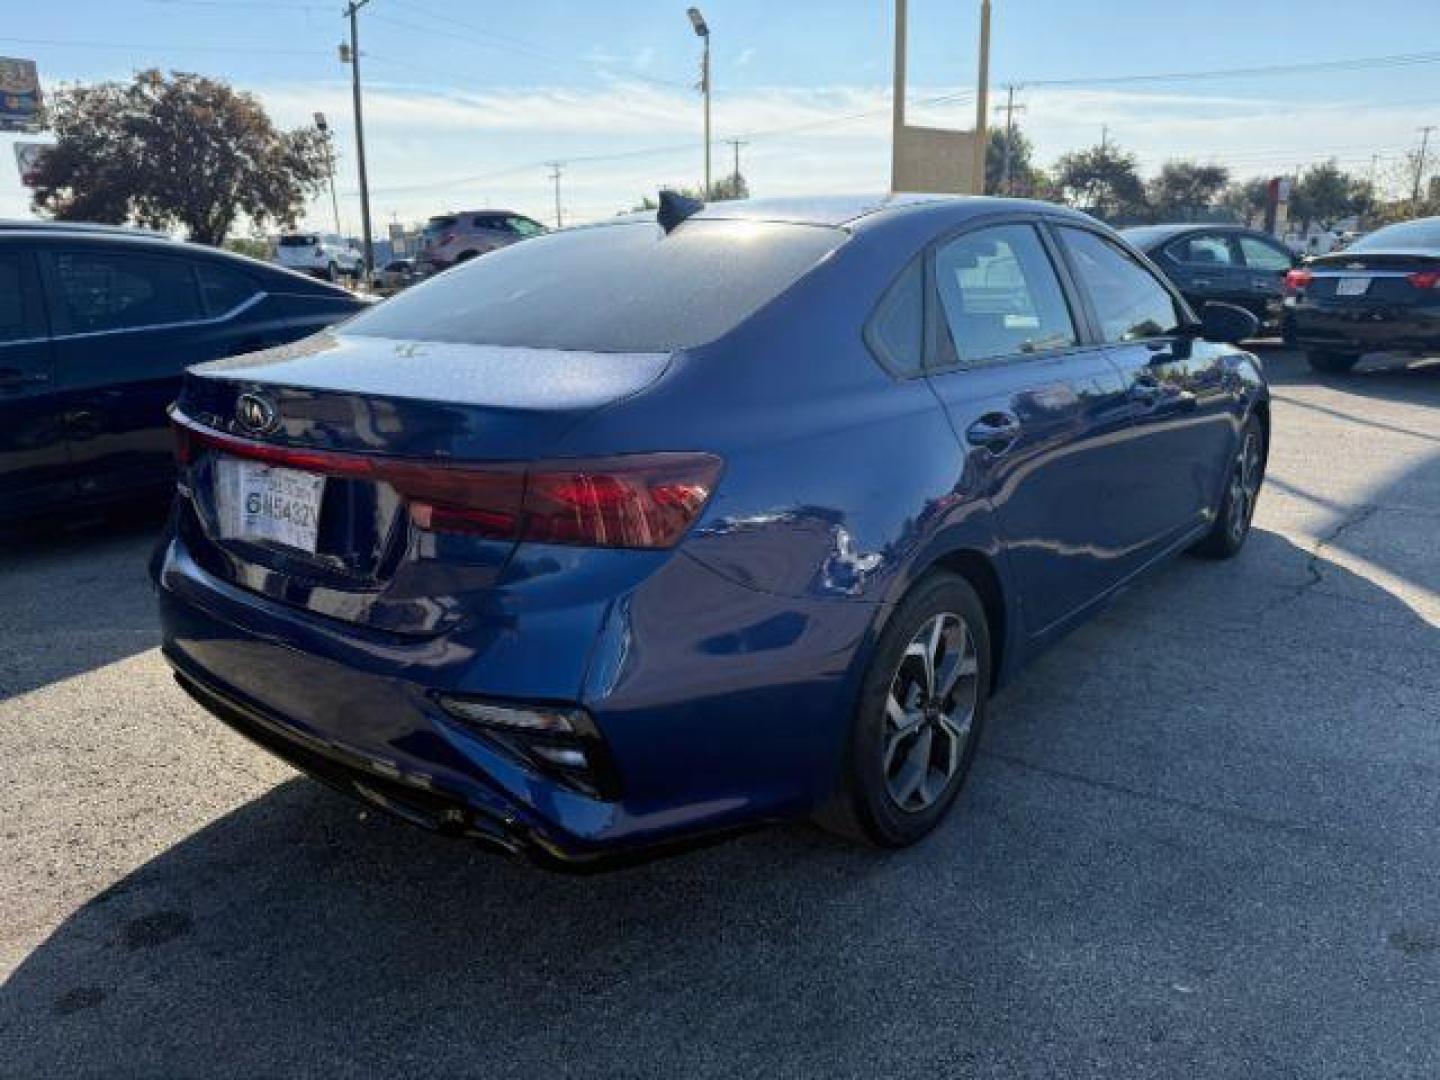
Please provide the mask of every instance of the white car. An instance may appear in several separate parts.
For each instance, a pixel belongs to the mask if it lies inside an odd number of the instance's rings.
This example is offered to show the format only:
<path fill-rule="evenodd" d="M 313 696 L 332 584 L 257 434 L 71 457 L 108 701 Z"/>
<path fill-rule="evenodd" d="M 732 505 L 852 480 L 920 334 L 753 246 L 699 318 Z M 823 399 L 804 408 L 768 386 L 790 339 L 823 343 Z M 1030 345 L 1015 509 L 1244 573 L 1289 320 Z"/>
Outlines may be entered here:
<path fill-rule="evenodd" d="M 277 260 L 282 266 L 333 282 L 341 275 L 357 278 L 362 272 L 363 260 L 361 254 L 355 250 L 340 236 L 333 234 L 311 233 L 294 233 L 280 236 L 277 246 Z"/>

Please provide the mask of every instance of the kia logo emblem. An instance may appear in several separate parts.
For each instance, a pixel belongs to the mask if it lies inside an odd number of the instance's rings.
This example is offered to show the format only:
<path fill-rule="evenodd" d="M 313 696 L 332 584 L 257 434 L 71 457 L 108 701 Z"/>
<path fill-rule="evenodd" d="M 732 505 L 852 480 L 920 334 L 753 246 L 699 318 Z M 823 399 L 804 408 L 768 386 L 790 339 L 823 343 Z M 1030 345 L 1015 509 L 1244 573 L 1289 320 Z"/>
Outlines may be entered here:
<path fill-rule="evenodd" d="M 279 427 L 279 414 L 276 404 L 266 396 L 256 393 L 246 392 L 237 397 L 235 413 L 236 418 L 241 427 L 254 434 L 267 434 Z"/>

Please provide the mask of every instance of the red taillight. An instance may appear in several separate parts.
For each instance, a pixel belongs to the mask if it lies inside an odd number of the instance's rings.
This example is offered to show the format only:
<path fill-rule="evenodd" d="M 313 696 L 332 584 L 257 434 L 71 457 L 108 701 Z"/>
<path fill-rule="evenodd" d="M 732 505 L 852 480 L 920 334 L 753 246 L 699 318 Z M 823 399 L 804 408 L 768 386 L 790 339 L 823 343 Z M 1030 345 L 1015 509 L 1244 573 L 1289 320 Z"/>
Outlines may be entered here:
<path fill-rule="evenodd" d="M 1440 288 L 1440 270 L 1428 270 L 1414 273 L 1407 275 L 1407 280 L 1415 287 L 1421 289 L 1431 289 Z"/>
<path fill-rule="evenodd" d="M 1314 276 L 1313 272 L 1307 269 L 1295 268 L 1287 272 L 1284 281 L 1285 289 L 1290 292 L 1297 292 L 1310 284 Z"/>
<path fill-rule="evenodd" d="M 234 456 L 327 475 L 389 484 L 406 503 L 412 522 L 428 531 L 469 534 L 497 540 L 522 540 L 594 547 L 665 548 L 677 543 L 709 500 L 721 470 L 721 459 L 704 453 L 664 453 L 625 455 L 611 458 L 472 465 L 292 448 L 253 441 L 202 428 L 175 412 L 176 457 L 183 464 L 190 464 L 197 450 L 206 446 Z"/>
<path fill-rule="evenodd" d="M 455 233 L 444 233 L 439 240 L 439 245 L 442 246 L 449 244 L 455 239 Z"/>

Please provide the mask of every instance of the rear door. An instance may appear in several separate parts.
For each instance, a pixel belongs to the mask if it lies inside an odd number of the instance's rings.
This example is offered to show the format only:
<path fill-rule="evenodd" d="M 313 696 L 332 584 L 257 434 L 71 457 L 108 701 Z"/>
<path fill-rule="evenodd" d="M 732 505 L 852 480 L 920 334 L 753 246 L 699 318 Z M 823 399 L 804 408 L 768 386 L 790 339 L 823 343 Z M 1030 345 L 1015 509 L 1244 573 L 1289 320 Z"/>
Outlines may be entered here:
<path fill-rule="evenodd" d="M 1116 444 L 1131 424 L 1125 389 L 1104 348 L 1086 343 L 1082 317 L 1067 298 L 1053 250 L 1035 222 L 1022 219 L 976 228 L 938 246 L 932 260 L 937 317 L 930 379 L 970 457 L 966 468 L 979 470 L 977 480 L 996 508 L 1012 571 L 1020 583 L 1027 629 L 1037 634 L 1066 619 L 1117 582 L 1125 537 L 1116 527 L 1113 473 L 1120 463 Z"/>
<path fill-rule="evenodd" d="M 1297 264 L 1294 256 L 1279 242 L 1263 235 L 1243 233 L 1236 236 L 1236 243 L 1249 277 L 1252 299 L 1245 306 L 1266 326 L 1274 326 L 1280 318 L 1286 274 Z"/>
<path fill-rule="evenodd" d="M 74 494 L 73 478 L 69 472 L 61 410 L 57 400 L 47 319 L 33 251 L 19 243 L 0 247 L 0 519 L 15 522 L 67 502 Z"/>
<path fill-rule="evenodd" d="M 193 261 L 181 253 L 164 253 L 154 245 L 85 245 L 53 245 L 43 253 L 42 264 L 55 322 L 55 374 L 71 456 L 81 496 L 103 500 L 141 489 L 163 487 L 173 476 L 171 443 L 165 409 L 177 396 L 181 374 L 188 365 L 223 355 L 225 340 L 217 340 L 207 317 Z"/>
<path fill-rule="evenodd" d="M 1200 340 L 1182 329 L 1187 317 L 1172 293 L 1148 268 L 1112 239 L 1088 228 L 1062 224 L 1055 229 L 1098 335 L 1124 379 L 1135 426 L 1128 438 L 1123 465 L 1110 477 L 1124 504 L 1122 519 L 1130 569 L 1137 569 L 1206 520 L 1217 502 L 1220 476 L 1234 440 L 1233 412 L 1237 401 L 1235 384 L 1227 378 L 1224 358 L 1232 350 Z"/>

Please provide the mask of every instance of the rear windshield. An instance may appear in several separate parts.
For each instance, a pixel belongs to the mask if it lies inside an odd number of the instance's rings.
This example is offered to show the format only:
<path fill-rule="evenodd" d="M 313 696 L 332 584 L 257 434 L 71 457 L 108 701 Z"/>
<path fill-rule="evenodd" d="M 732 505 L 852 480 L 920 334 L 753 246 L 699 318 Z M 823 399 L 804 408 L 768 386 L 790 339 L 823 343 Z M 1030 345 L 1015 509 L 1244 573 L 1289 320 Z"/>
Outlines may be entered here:
<path fill-rule="evenodd" d="M 426 233 L 433 233 L 453 226 L 456 222 L 457 218 L 453 216 L 439 216 L 430 218 L 423 231 Z"/>
<path fill-rule="evenodd" d="M 847 234 L 831 227 L 733 220 L 691 220 L 667 235 L 652 221 L 584 228 L 541 236 L 474 259 L 368 311 L 346 325 L 346 332 L 381 337 L 603 352 L 661 352 L 694 346 L 717 339 L 783 290 L 843 242 Z"/>
<path fill-rule="evenodd" d="M 317 238 L 313 235 L 294 235 L 280 237 L 279 244 L 282 247 L 305 247 L 312 246 L 317 243 Z"/>
<path fill-rule="evenodd" d="M 1347 248 L 1347 252 L 1371 250 L 1380 251 L 1391 248 L 1440 248 L 1440 218 L 1429 218 L 1394 224 L 1384 227 L 1357 240 Z"/>

